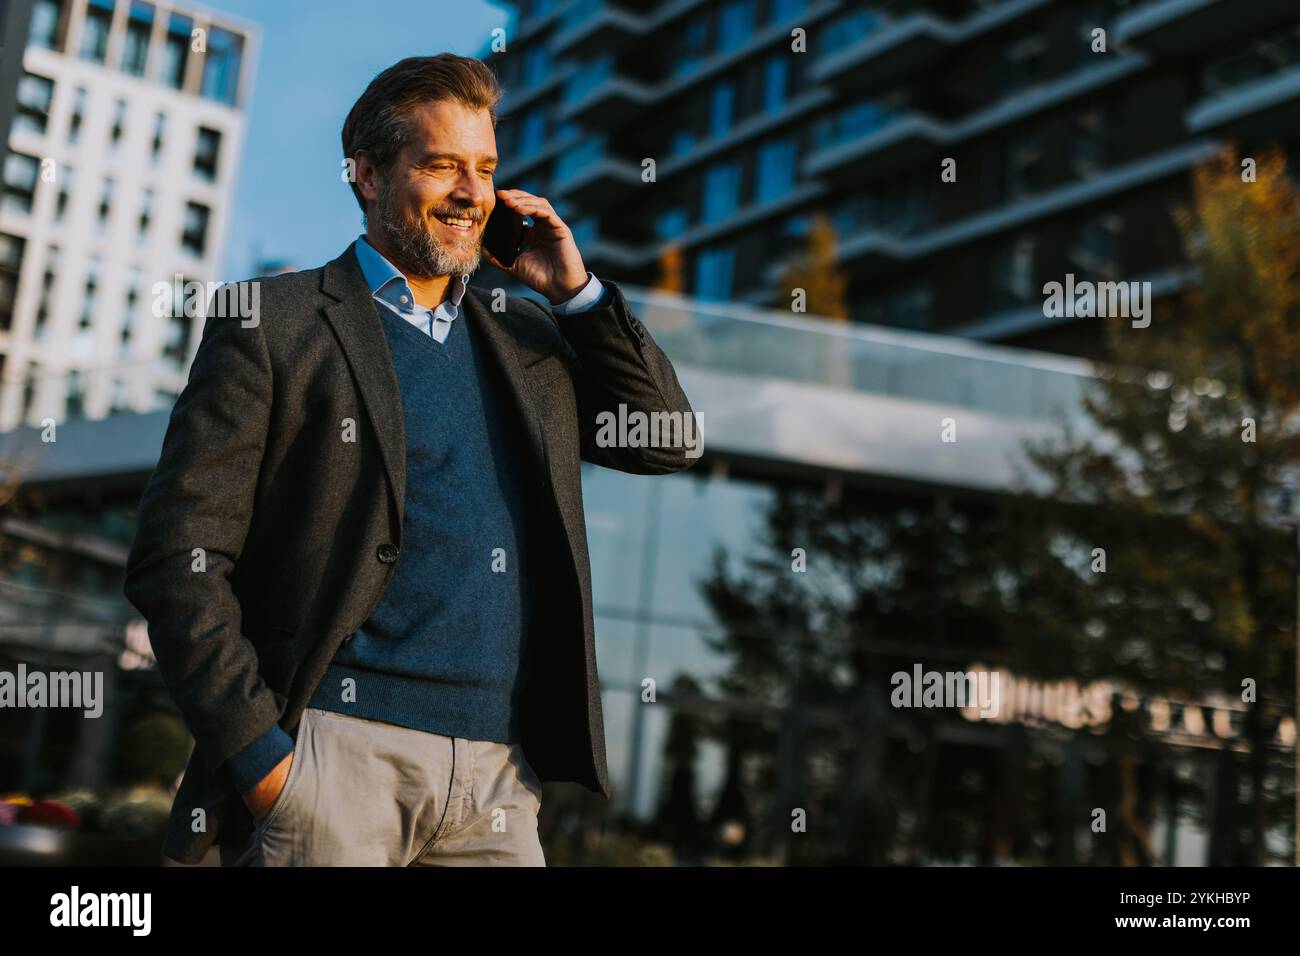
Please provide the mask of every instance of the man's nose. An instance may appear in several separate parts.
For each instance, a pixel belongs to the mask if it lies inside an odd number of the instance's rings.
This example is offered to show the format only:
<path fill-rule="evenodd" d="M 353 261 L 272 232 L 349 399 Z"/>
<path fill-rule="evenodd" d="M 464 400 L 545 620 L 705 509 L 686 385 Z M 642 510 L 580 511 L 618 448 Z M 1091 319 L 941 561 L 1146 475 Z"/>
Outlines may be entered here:
<path fill-rule="evenodd" d="M 462 178 L 449 195 L 450 200 L 462 206 L 470 206 L 480 208 L 486 212 L 488 204 L 494 194 L 490 185 L 478 183 L 471 178 Z"/>

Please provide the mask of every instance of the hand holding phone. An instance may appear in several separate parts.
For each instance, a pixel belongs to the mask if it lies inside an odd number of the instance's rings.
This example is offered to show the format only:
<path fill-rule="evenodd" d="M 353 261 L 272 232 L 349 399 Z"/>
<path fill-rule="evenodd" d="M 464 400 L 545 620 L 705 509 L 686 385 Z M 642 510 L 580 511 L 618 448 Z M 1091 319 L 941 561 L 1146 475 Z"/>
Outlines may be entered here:
<path fill-rule="evenodd" d="M 507 267 L 512 266 L 522 250 L 528 231 L 533 225 L 532 218 L 516 211 L 498 198 L 493 210 L 486 222 L 482 241 L 483 247 L 503 265 Z"/>

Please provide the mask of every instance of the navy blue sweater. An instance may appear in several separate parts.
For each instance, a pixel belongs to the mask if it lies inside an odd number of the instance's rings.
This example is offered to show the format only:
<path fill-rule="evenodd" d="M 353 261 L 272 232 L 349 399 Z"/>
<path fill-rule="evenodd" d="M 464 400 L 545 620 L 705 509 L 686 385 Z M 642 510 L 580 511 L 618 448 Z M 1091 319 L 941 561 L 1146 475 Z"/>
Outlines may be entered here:
<path fill-rule="evenodd" d="M 337 653 L 307 705 L 451 736 L 510 743 L 519 741 L 518 701 L 524 680 L 525 641 L 534 600 L 531 544 L 537 480 L 518 412 L 500 369 L 467 311 L 454 323 L 442 345 L 377 303 L 402 395 L 406 444 L 406 485 L 402 550 L 382 599 L 360 629 Z M 295 745 L 291 737 L 277 725 L 226 762 L 241 793 L 258 783 Z"/>

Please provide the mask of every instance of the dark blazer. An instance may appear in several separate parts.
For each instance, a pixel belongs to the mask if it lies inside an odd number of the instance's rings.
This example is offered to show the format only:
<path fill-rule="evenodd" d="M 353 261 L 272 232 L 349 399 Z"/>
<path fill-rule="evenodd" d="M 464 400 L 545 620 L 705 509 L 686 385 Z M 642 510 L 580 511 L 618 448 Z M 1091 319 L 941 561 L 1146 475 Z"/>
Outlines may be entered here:
<path fill-rule="evenodd" d="M 180 862 L 198 862 L 212 845 L 246 841 L 254 821 L 221 764 L 276 723 L 292 734 L 311 695 L 343 639 L 361 626 L 381 598 L 402 551 L 405 460 L 403 412 L 395 369 L 374 301 L 351 247 L 321 268 L 258 280 L 261 321 L 247 329 L 239 317 L 216 318 L 211 305 L 188 380 L 171 413 L 159 462 L 140 500 L 138 531 L 128 558 L 124 594 L 146 619 L 159 670 L 197 743 L 173 804 L 164 853 Z M 492 292 L 471 286 L 462 300 L 462 318 L 482 329 L 518 408 L 542 485 L 539 633 L 521 720 L 525 756 L 543 781 L 573 781 L 608 798 L 609 790 L 594 642 L 593 608 L 579 459 L 636 474 L 667 474 L 692 465 L 683 447 L 599 448 L 594 439 L 596 414 L 619 409 L 692 413 L 672 366 L 612 282 L 603 281 L 606 293 L 598 309 L 562 316 L 528 298 L 505 296 L 505 312 L 492 312 Z M 350 418 L 356 440 L 343 440 Z"/>

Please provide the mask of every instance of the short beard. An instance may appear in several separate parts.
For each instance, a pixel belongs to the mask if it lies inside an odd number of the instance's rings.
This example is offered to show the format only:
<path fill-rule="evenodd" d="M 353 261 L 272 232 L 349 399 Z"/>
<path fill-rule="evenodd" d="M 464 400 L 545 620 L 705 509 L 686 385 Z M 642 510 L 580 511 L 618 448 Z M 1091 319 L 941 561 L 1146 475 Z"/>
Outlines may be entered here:
<path fill-rule="evenodd" d="M 419 278 L 447 275 L 471 274 L 479 267 L 481 259 L 481 245 L 478 237 L 458 243 L 445 243 L 435 234 L 433 225 L 411 213 L 407 207 L 398 203 L 388 180 L 380 180 L 374 220 L 396 266 L 406 274 Z"/>

